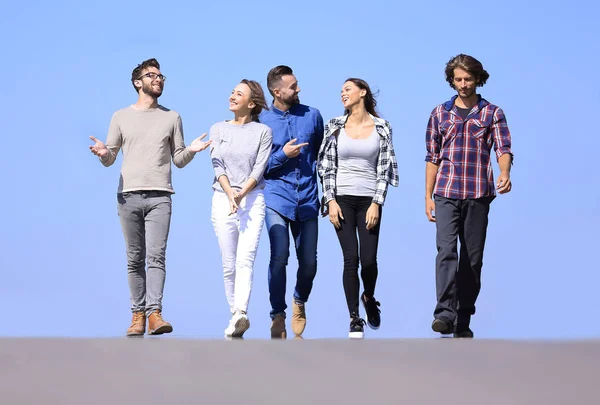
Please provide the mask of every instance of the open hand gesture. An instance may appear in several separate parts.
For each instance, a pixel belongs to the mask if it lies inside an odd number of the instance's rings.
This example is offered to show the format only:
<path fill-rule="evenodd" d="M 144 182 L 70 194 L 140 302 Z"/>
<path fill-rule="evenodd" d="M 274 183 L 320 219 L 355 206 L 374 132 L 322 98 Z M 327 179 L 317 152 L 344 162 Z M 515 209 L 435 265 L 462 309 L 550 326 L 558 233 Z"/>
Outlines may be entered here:
<path fill-rule="evenodd" d="M 188 147 L 189 150 L 193 152 L 198 152 L 202 151 L 207 148 L 209 147 L 212 142 L 212 140 L 210 140 L 205 142 L 201 141 L 208 135 L 205 132 L 203 135 L 193 140 L 189 146 Z"/>
<path fill-rule="evenodd" d="M 95 142 L 95 144 L 90 146 L 89 147 L 90 151 L 95 155 L 101 158 L 105 158 L 108 154 L 108 150 L 103 142 L 99 140 L 92 136 L 90 136 L 90 139 Z"/>

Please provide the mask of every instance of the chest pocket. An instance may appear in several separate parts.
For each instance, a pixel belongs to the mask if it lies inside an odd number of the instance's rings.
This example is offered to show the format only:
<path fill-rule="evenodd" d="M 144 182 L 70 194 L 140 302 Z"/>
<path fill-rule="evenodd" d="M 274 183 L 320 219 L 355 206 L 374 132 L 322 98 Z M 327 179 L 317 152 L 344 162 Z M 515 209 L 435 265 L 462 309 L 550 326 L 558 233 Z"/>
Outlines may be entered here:
<path fill-rule="evenodd" d="M 456 136 L 457 130 L 456 123 L 449 120 L 445 120 L 447 121 L 442 121 L 439 125 L 439 131 L 442 136 L 442 145 L 445 145 L 450 141 Z"/>
<path fill-rule="evenodd" d="M 468 122 L 469 127 L 467 132 L 474 138 L 478 140 L 485 141 L 488 133 L 489 133 L 489 125 L 479 120 L 473 119 Z"/>

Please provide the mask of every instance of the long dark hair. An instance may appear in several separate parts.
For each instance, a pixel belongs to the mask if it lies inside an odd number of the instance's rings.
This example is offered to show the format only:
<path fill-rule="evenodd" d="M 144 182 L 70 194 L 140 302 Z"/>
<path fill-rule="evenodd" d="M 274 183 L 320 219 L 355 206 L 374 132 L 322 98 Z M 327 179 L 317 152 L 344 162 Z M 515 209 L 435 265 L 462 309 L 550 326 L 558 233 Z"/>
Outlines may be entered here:
<path fill-rule="evenodd" d="M 363 99 L 365 108 L 367 112 L 376 117 L 379 118 L 379 115 L 376 109 L 377 102 L 367 82 L 361 79 L 357 78 L 349 78 L 343 83 L 350 82 L 354 83 L 359 89 L 367 91 Z M 344 115 L 348 115 L 350 110 L 344 109 Z"/>
<path fill-rule="evenodd" d="M 242 79 L 240 83 L 246 84 L 250 89 L 250 99 L 255 105 L 251 112 L 252 121 L 259 122 L 259 115 L 263 109 L 268 109 L 267 103 L 265 99 L 264 92 L 261 85 L 255 81 L 246 79 Z"/>

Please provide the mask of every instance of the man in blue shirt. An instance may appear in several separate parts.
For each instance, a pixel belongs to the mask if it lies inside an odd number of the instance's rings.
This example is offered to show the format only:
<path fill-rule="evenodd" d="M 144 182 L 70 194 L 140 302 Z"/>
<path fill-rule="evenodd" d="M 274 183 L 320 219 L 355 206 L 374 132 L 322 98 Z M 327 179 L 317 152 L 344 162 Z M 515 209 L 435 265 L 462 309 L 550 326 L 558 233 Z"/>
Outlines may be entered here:
<path fill-rule="evenodd" d="M 317 250 L 319 205 L 316 165 L 317 154 L 323 138 L 323 118 L 317 109 L 299 103 L 300 88 L 291 68 L 287 66 L 278 66 L 270 70 L 267 77 L 267 86 L 274 99 L 271 108 L 260 115 L 260 122 L 269 126 L 273 132 L 272 150 L 264 176 L 266 184 L 264 194 L 267 207 L 265 219 L 270 241 L 271 250 L 268 277 L 272 317 L 271 338 L 286 338 L 285 316 L 286 268 L 289 259 L 290 229 L 294 240 L 299 265 L 293 301 L 292 330 L 298 337 L 303 333 L 306 323 L 305 305 L 310 295 L 317 268 Z"/>

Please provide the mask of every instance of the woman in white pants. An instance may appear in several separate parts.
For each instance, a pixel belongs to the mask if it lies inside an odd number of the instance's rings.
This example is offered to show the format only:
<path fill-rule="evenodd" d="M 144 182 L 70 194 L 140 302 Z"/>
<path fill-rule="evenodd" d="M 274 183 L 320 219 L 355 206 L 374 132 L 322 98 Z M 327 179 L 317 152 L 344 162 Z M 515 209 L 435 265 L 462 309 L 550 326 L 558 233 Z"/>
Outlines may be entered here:
<path fill-rule="evenodd" d="M 213 186 L 214 192 L 212 204 L 212 222 L 220 247 L 226 296 L 232 316 L 228 326 L 225 330 L 225 337 L 241 337 L 250 326 L 247 312 L 252 286 L 254 262 L 265 217 L 264 184 L 263 175 L 271 149 L 272 141 L 272 132 L 269 127 L 258 122 L 258 114 L 267 107 L 263 91 L 259 83 L 244 79 L 234 89 L 229 98 L 229 110 L 235 115 L 232 120 L 216 122 L 210 129 L 211 149 L 211 157 L 215 175 Z"/>

